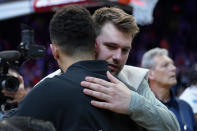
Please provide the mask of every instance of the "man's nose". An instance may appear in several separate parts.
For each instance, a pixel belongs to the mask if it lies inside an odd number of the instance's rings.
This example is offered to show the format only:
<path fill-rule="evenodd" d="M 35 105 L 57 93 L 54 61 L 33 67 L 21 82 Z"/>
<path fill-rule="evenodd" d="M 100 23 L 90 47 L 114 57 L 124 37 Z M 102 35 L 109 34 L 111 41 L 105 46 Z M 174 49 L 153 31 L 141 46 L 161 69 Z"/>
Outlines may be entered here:
<path fill-rule="evenodd" d="M 121 59 L 121 55 L 122 53 L 121 49 L 117 49 L 114 53 L 113 55 L 113 59 L 116 60 L 120 60 Z"/>
<path fill-rule="evenodd" d="M 176 67 L 173 63 L 172 65 L 171 63 L 170 68 L 172 71 L 176 71 Z"/>

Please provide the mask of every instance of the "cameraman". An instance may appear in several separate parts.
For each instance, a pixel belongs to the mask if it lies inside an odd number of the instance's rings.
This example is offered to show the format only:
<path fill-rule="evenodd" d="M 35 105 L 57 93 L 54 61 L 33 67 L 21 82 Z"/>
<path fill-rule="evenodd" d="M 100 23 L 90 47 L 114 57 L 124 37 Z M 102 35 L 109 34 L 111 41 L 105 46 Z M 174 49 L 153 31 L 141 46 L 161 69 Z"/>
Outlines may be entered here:
<path fill-rule="evenodd" d="M 5 108 L 8 106 L 6 105 L 17 105 L 24 97 L 25 95 L 26 97 L 26 92 L 24 88 L 24 84 L 23 77 L 16 71 L 12 69 L 10 69 L 8 70 L 8 74 L 9 74 L 17 78 L 19 82 L 19 87 L 17 91 L 16 92 L 10 91 L 5 90 L 7 89 L 2 89 L 1 93 L 6 97 L 8 97 L 8 98 L 5 103 L 1 104 L 0 107 L 1 107 L 0 110 L 0 121 L 5 115 L 5 114 L 9 116 L 10 115 L 16 111 L 13 110 L 16 110 L 12 108 L 10 109 Z M 9 110 L 13 109 L 12 111 Z"/>

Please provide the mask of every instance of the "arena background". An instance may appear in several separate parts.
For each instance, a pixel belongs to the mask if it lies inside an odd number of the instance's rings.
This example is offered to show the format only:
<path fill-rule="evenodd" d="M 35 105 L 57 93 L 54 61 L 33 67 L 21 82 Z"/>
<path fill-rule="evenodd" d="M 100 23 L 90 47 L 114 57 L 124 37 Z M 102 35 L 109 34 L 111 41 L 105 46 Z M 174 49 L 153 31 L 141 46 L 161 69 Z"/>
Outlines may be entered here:
<path fill-rule="evenodd" d="M 141 23 L 139 19 L 140 32 L 134 40 L 127 64 L 135 66 L 140 66 L 140 63 L 143 53 L 149 49 L 156 47 L 160 47 L 168 49 L 177 67 L 177 72 L 178 84 L 173 89 L 179 94 L 183 89 L 187 87 L 188 81 L 187 73 L 192 65 L 194 65 L 197 61 L 197 23 L 197 0 L 155 0 L 155 3 L 153 12 L 151 14 L 153 18 L 142 18 L 148 16 L 148 14 L 141 15 Z M 57 3 L 53 5 L 46 5 L 43 7 L 36 7 L 36 2 L 43 1 L 44 3 L 52 1 L 52 0 L 0 0 L 0 51 L 7 50 L 16 50 L 21 41 L 21 33 L 20 24 L 23 23 L 33 27 L 35 34 L 35 44 L 42 45 L 46 47 L 46 54 L 44 58 L 37 59 L 28 61 L 18 68 L 18 70 L 24 77 L 26 88 L 31 88 L 42 78 L 58 68 L 56 63 L 52 56 L 49 46 L 50 42 L 48 28 L 49 22 L 56 9 L 66 4 L 74 3 L 76 4 L 80 4 L 87 7 L 92 14 L 96 8 L 103 6 L 119 6 L 131 14 L 135 14 L 133 10 L 137 8 L 131 2 L 136 2 L 140 8 L 150 9 L 147 5 L 153 0 L 114 0 L 110 1 L 104 0 L 99 0 L 95 1 L 91 0 L 53 0 L 54 1 L 60 1 L 64 3 Z M 138 12 L 136 17 L 143 13 L 143 12 Z"/>

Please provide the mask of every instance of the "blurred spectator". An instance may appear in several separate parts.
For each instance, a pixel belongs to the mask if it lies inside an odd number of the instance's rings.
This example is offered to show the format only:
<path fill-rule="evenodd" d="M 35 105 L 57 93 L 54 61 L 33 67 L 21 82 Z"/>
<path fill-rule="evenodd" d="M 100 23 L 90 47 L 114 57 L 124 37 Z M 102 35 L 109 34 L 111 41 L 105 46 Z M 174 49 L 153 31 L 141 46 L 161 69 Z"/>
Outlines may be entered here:
<path fill-rule="evenodd" d="M 179 122 L 180 127 L 182 131 L 196 131 L 195 122 L 193 112 L 191 107 L 187 103 L 182 100 L 178 99 L 173 93 L 171 89 L 172 86 L 177 84 L 176 75 L 176 68 L 173 61 L 168 55 L 168 51 L 165 49 L 158 48 L 154 48 L 146 52 L 143 57 L 142 62 L 142 67 L 150 69 L 148 77 L 149 77 L 149 81 L 150 87 L 153 92 L 158 99 L 168 107 L 168 109 L 172 111 L 176 116 Z"/>
<path fill-rule="evenodd" d="M 12 103 L 17 102 L 17 103 L 21 101 L 24 97 L 25 95 L 26 97 L 26 92 L 24 88 L 24 84 L 23 77 L 16 71 L 12 69 L 9 69 L 8 74 L 9 74 L 17 78 L 19 82 L 19 86 L 17 92 L 12 92 L 8 91 L 5 89 L 2 90 L 2 93 L 6 96 L 14 99 L 10 100 L 8 98 L 7 103 Z"/>
<path fill-rule="evenodd" d="M 16 71 L 12 69 L 9 69 L 8 74 L 12 76 L 13 76 L 18 79 L 19 83 L 19 86 L 17 91 L 16 92 L 14 91 L 9 91 L 3 88 L 1 91 L 0 96 L 1 101 L 0 106 L 1 107 L 0 112 L 0 120 L 6 115 L 13 115 L 11 114 L 16 112 L 14 110 L 10 111 L 10 109 L 12 109 L 17 108 L 17 104 L 25 97 L 27 92 L 26 91 L 24 88 L 24 84 L 23 77 Z"/>
<path fill-rule="evenodd" d="M 181 99 L 187 102 L 192 108 L 195 115 L 195 119 L 197 124 L 197 64 L 194 64 L 192 68 L 189 73 L 189 76 L 190 86 L 186 88 L 182 94 L 181 93 L 180 99 Z"/>

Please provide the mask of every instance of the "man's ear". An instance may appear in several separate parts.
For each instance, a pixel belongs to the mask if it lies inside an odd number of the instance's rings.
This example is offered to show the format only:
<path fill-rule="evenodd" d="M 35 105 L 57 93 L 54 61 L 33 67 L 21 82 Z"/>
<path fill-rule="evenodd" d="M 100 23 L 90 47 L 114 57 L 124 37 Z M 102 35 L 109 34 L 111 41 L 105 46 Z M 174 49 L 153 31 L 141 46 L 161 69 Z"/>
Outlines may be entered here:
<path fill-rule="evenodd" d="M 151 69 L 150 68 L 148 75 L 148 79 L 153 80 L 155 76 L 154 75 L 154 71 Z"/>
<path fill-rule="evenodd" d="M 98 51 L 98 42 L 96 38 L 95 43 L 94 55 L 96 56 Z"/>
<path fill-rule="evenodd" d="M 98 48 L 98 40 L 96 38 L 95 43 L 95 49 Z"/>
<path fill-rule="evenodd" d="M 59 58 L 59 51 L 58 47 L 54 44 L 50 44 L 50 47 L 55 60 L 58 60 Z"/>

